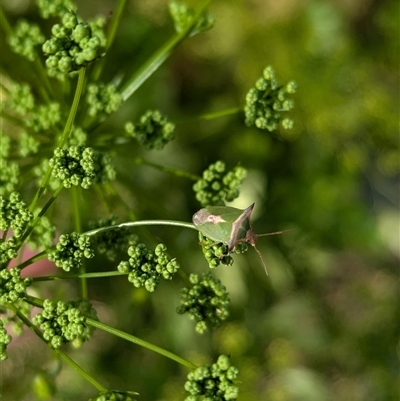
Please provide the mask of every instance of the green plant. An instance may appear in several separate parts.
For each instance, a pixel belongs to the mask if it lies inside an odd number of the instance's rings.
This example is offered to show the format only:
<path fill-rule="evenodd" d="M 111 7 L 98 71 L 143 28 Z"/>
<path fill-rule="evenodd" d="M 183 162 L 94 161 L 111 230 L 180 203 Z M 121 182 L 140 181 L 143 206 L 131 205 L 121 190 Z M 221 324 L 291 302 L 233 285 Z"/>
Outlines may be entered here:
<path fill-rule="evenodd" d="M 43 341 L 55 355 L 95 387 L 99 394 L 90 400 L 130 400 L 136 395 L 134 390 L 110 389 L 69 356 L 67 344 L 78 349 L 91 339 L 95 329 L 109 333 L 167 357 L 191 370 L 184 386 L 188 393 L 186 401 L 207 400 L 235 400 L 238 395 L 238 369 L 230 365 L 228 356 L 221 354 L 215 363 L 201 366 L 145 340 L 101 322 L 91 299 L 91 280 L 123 275 L 136 288 L 144 287 L 150 294 L 156 291 L 162 279 L 187 285 L 181 290 L 181 305 L 177 311 L 196 321 L 196 332 L 203 333 L 227 318 L 229 299 L 226 289 L 218 279 L 207 273 L 202 277 L 192 272 L 189 264 L 168 255 L 166 245 L 159 243 L 153 247 L 144 244 L 131 229 L 141 227 L 140 238 L 145 237 L 150 242 L 157 242 L 146 229 L 150 226 L 168 226 L 196 230 L 196 226 L 189 222 L 161 219 L 139 220 L 137 210 L 124 201 L 123 191 L 117 184 L 125 162 L 131 174 L 140 164 L 192 181 L 194 193 L 185 196 L 196 198 L 202 206 L 220 206 L 239 197 L 239 187 L 247 175 L 244 166 L 235 166 L 229 171 L 223 161 L 212 163 L 200 176 L 140 157 L 127 157 L 123 148 L 136 149 L 140 146 L 147 151 L 160 151 L 175 139 L 179 122 L 172 122 L 157 110 L 146 111 L 136 122 L 126 121 L 110 128 L 106 123 L 164 62 L 183 40 L 212 28 L 214 20 L 207 11 L 208 0 L 193 9 L 183 3 L 171 2 L 170 10 L 176 33 L 135 71 L 127 70 L 123 81 L 106 78 L 107 53 L 117 44 L 114 39 L 126 4 L 126 0 L 120 0 L 106 31 L 104 18 L 86 22 L 79 17 L 75 5 L 69 1 L 50 2 L 36 1 L 41 18 L 56 20 L 51 27 L 45 22 L 40 26 L 21 19 L 12 27 L 1 10 L 0 21 L 10 49 L 34 69 L 36 79 L 28 76 L 26 83 L 23 72 L 4 69 L 2 115 L 5 122 L 1 133 L 0 184 L 0 247 L 1 281 L 0 285 L 2 346 L 1 360 L 6 359 L 11 338 L 7 332 L 14 324 L 20 332 L 22 324 L 34 332 L 38 341 Z M 289 97 L 295 90 L 295 83 L 280 86 L 271 67 L 267 67 L 240 107 L 202 115 L 200 119 L 212 120 L 227 115 L 240 115 L 243 124 L 274 132 L 280 124 L 283 129 L 292 129 L 292 120 L 282 116 L 294 106 Z M 226 240 L 214 244 L 201 234 L 201 244 L 210 267 L 214 268 L 220 263 L 232 265 L 231 251 L 246 252 L 247 244 L 226 247 Z M 44 259 L 52 261 L 59 270 L 57 274 L 38 277 L 22 276 L 25 268 Z M 66 289 L 62 297 L 55 289 L 72 278 L 79 281 L 78 298 L 73 300 Z M 43 398 L 44 388 L 55 397 L 62 395 L 52 383 L 57 375 L 47 380 L 43 374 L 38 382 L 50 382 L 36 388 L 37 398 Z M 98 268 L 107 262 L 89 263 L 95 257 L 120 262 L 110 271 Z M 113 214 L 120 209 L 127 221 L 121 223 L 116 216 L 105 218 L 100 214 Z M 22 251 L 28 248 L 35 251 L 32 257 L 24 258 Z M 90 208 L 94 198 L 100 200 L 99 207 Z M 48 292 L 45 288 L 49 281 L 54 284 Z M 146 195 L 137 198 L 145 205 Z M 123 260 L 121 253 L 127 253 L 129 260 Z M 17 267 L 9 268 L 10 262 L 15 262 Z M 41 312 L 32 312 L 33 307 L 40 308 Z M 141 192 L 139 185 L 131 191 Z"/>

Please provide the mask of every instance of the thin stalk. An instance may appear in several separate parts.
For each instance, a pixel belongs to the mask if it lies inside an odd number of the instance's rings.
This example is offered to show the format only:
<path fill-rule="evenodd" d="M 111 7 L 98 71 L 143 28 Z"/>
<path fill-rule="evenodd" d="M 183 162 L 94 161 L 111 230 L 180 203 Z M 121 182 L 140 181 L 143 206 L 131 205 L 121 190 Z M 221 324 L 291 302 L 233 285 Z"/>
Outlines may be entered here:
<path fill-rule="evenodd" d="M 153 344 L 138 338 L 125 332 L 119 330 L 100 322 L 89 318 L 87 318 L 86 323 L 92 326 L 124 339 L 128 341 L 136 344 L 145 348 L 149 349 L 154 352 L 158 353 L 179 363 L 191 369 L 195 369 L 198 367 L 191 362 L 171 352 L 164 349 Z"/>
<path fill-rule="evenodd" d="M 86 278 L 84 279 L 93 278 L 98 278 L 111 277 L 127 275 L 129 273 L 125 273 L 117 271 L 110 271 L 106 272 L 101 272 L 91 273 L 77 274 L 65 276 L 49 276 L 35 277 L 31 280 L 37 282 L 48 281 L 63 280 L 70 279 L 79 279 Z"/>
<path fill-rule="evenodd" d="M 169 220 L 144 220 L 138 221 L 126 222 L 106 227 L 97 228 L 83 233 L 81 233 L 90 237 L 106 231 L 127 227 L 136 227 L 154 225 L 160 225 L 175 226 L 193 229 L 196 230 L 198 229 L 191 223 L 179 221 Z"/>
<path fill-rule="evenodd" d="M 22 244 L 29 236 L 38 222 L 41 217 L 45 214 L 48 209 L 55 200 L 60 192 L 63 188 L 63 185 L 60 185 L 58 189 L 54 191 L 54 192 L 51 197 L 47 202 L 38 215 L 35 219 L 31 221 L 26 230 L 22 236 L 19 241 L 19 244 Z M 51 174 L 51 170 L 47 170 L 50 171 L 50 175 Z"/>
<path fill-rule="evenodd" d="M 154 163 L 139 157 L 135 158 L 135 163 L 149 166 L 164 172 L 170 173 L 178 177 L 180 177 L 189 178 L 190 180 L 197 181 L 201 179 L 201 177 L 196 175 L 191 174 L 181 170 Z"/>
<path fill-rule="evenodd" d="M 191 123 L 203 120 L 211 120 L 239 113 L 239 112 L 243 111 L 243 107 L 235 107 L 233 108 L 225 109 L 209 113 L 194 117 L 189 117 L 189 118 L 176 121 L 176 125 L 181 124 Z"/>
<path fill-rule="evenodd" d="M 74 187 L 71 192 L 72 202 L 74 214 L 74 227 L 77 232 L 81 232 L 82 230 L 81 216 L 80 211 L 78 195 L 78 188 Z M 80 282 L 81 292 L 81 296 L 84 300 L 88 298 L 88 291 L 87 278 L 81 277 Z M 86 273 L 86 264 L 84 260 L 80 268 L 80 274 Z"/>
<path fill-rule="evenodd" d="M 58 145 L 60 148 L 64 147 L 66 143 L 74 122 L 75 117 L 78 107 L 80 99 L 83 89 L 85 81 L 85 77 L 86 67 L 84 67 L 79 70 L 78 80 L 76 89 L 72 105 L 63 133 Z"/>

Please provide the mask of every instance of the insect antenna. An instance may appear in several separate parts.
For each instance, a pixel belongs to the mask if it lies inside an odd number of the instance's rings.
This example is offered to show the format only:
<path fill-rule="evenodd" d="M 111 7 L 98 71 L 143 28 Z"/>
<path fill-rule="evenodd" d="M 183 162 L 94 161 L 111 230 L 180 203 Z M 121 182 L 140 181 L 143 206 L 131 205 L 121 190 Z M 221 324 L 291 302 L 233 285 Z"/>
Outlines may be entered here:
<path fill-rule="evenodd" d="M 263 258 L 261 253 L 257 248 L 254 243 L 253 245 L 252 243 L 252 245 L 258 254 L 263 265 L 265 270 L 266 275 L 268 276 L 268 272 L 266 264 Z"/>
<path fill-rule="evenodd" d="M 282 230 L 284 231 L 280 231 L 269 233 L 259 234 L 255 234 L 257 235 L 257 237 L 263 236 L 267 236 L 276 235 L 283 234 L 283 233 L 291 231 L 292 230 Z"/>

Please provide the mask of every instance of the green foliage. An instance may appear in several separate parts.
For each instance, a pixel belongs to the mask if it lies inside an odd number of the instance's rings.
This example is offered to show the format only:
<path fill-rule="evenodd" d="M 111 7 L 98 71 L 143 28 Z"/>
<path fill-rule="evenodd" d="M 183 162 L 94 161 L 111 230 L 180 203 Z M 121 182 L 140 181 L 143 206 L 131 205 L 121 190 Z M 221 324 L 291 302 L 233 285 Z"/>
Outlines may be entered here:
<path fill-rule="evenodd" d="M 128 135 L 134 138 L 147 150 L 162 150 L 166 144 L 172 141 L 175 137 L 174 133 L 175 125 L 171 122 L 157 110 L 149 110 L 139 118 L 139 123 L 135 124 L 128 122 L 125 125 L 125 130 Z"/>
<path fill-rule="evenodd" d="M 230 364 L 229 356 L 224 355 L 219 355 L 217 362 L 211 365 L 205 365 L 196 369 L 188 374 L 188 379 L 185 384 L 185 389 L 190 395 L 185 398 L 185 401 L 216 400 L 226 401 L 231 400 L 236 400 L 239 394 L 238 387 L 234 384 L 238 375 L 238 369 Z"/>
<path fill-rule="evenodd" d="M 60 301 L 57 302 L 47 299 L 43 301 L 43 311 L 37 314 L 33 317 L 32 322 L 39 327 L 43 334 L 44 339 L 55 349 L 60 348 L 62 344 L 73 342 L 72 343 L 75 347 L 79 347 L 85 341 L 89 339 L 93 331 L 91 327 L 86 325 L 86 317 L 92 318 L 97 316 L 96 313 L 89 303 L 85 300 L 81 302 L 71 302 L 67 303 Z"/>
<path fill-rule="evenodd" d="M 234 167 L 231 171 L 226 171 L 226 167 L 225 163 L 221 161 L 217 161 L 209 166 L 202 174 L 202 178 L 193 185 L 193 189 L 196 195 L 196 198 L 203 207 L 210 206 L 225 205 L 225 202 L 231 202 L 239 196 L 239 190 L 238 188 L 245 178 L 247 173 L 246 168 L 239 166 Z"/>
<path fill-rule="evenodd" d="M 100 393 L 95 397 L 92 398 L 88 401 L 135 401 L 135 399 L 127 392 L 109 390 Z"/>
<path fill-rule="evenodd" d="M 88 236 L 74 232 L 70 234 L 62 234 L 60 237 L 55 249 L 50 250 L 48 254 L 48 259 L 53 262 L 54 262 L 57 267 L 61 268 L 65 271 L 69 271 L 72 269 L 79 269 L 83 264 L 83 258 L 89 259 L 94 257 L 94 252 L 91 247 L 90 240 Z"/>
<path fill-rule="evenodd" d="M 230 300 L 225 286 L 217 279 L 213 277 L 209 272 L 202 276 L 195 274 L 191 274 L 189 279 L 191 284 L 190 288 L 185 287 L 181 290 L 180 305 L 177 309 L 177 314 L 183 314 L 187 313 L 190 319 L 196 322 L 195 328 L 198 333 L 202 334 L 211 327 L 217 327 L 221 321 L 226 320 L 229 315 L 228 307 Z"/>
<path fill-rule="evenodd" d="M 122 261 L 118 266 L 118 271 L 124 273 L 128 273 L 128 281 L 132 283 L 136 288 L 145 287 L 146 290 L 154 293 L 162 277 L 166 280 L 171 280 L 180 267 L 180 266 L 174 257 L 172 260 L 166 252 L 167 248 L 164 244 L 158 244 L 155 249 L 154 252 L 147 248 L 145 244 L 139 243 L 128 248 L 129 261 Z"/>

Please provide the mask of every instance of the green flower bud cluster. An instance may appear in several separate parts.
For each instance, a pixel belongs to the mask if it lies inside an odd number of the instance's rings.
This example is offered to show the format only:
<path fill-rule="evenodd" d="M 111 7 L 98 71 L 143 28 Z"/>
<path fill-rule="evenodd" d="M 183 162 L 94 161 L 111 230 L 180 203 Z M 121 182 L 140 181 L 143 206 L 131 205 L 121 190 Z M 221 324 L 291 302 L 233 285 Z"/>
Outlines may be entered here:
<path fill-rule="evenodd" d="M 12 237 L 8 240 L 4 240 L 0 238 L 0 264 L 3 265 L 7 264 L 10 260 L 16 258 L 18 254 L 18 245 L 16 237 Z"/>
<path fill-rule="evenodd" d="M 138 245 L 130 246 L 128 250 L 128 254 L 130 257 L 129 261 L 122 261 L 118 266 L 118 271 L 125 273 L 128 273 L 128 279 L 136 288 L 145 287 L 147 291 L 154 292 L 162 277 L 167 280 L 171 280 L 173 276 L 178 270 L 180 266 L 176 259 L 170 259 L 170 258 L 166 251 L 167 247 L 163 244 L 158 244 L 156 247 L 154 252 L 148 249 L 145 244 L 139 243 Z"/>
<path fill-rule="evenodd" d="M 203 207 L 210 206 L 224 206 L 226 201 L 232 201 L 239 196 L 239 190 L 238 188 L 246 176 L 247 172 L 245 168 L 240 166 L 234 167 L 231 171 L 227 172 L 225 163 L 221 161 L 217 161 L 216 163 L 210 165 L 202 174 L 202 178 L 193 185 L 193 189 L 196 194 L 196 199 L 200 202 Z"/>
<path fill-rule="evenodd" d="M 19 182 L 20 172 L 18 164 L 10 161 L 5 158 L 0 156 L 0 196 L 5 196 L 11 193 L 17 189 Z M 0 145 L 1 148 L 1 142 Z"/>
<path fill-rule="evenodd" d="M 221 321 L 225 320 L 229 314 L 228 308 L 230 300 L 226 288 L 219 279 L 214 278 L 209 272 L 202 277 L 196 274 L 191 274 L 189 280 L 192 285 L 190 289 L 186 287 L 181 290 L 180 305 L 177 309 L 177 313 L 181 314 L 188 313 L 190 319 L 196 321 L 195 330 L 202 335 L 209 327 L 215 327 L 219 325 Z"/>
<path fill-rule="evenodd" d="M 230 364 L 229 356 L 224 355 L 220 355 L 216 363 L 210 365 L 206 365 L 198 368 L 188 374 L 186 383 L 184 384 L 185 389 L 190 395 L 185 398 L 185 401 L 233 401 L 237 399 L 239 393 L 239 389 L 234 383 L 238 376 L 239 370 Z"/>
<path fill-rule="evenodd" d="M 61 235 L 55 248 L 48 253 L 48 259 L 56 264 L 57 267 L 61 268 L 65 271 L 69 271 L 72 269 L 79 269 L 82 265 L 82 261 L 84 257 L 88 259 L 94 257 L 94 252 L 91 246 L 89 237 L 83 234 L 72 232 L 74 233 Z"/>
<path fill-rule="evenodd" d="M 30 23 L 23 19 L 18 21 L 13 33 L 8 39 L 8 42 L 12 50 L 16 53 L 26 58 L 30 61 L 34 61 L 37 56 L 37 51 L 36 53 L 35 47 L 41 44 L 45 41 L 45 37 L 42 34 L 38 25 Z"/>
<path fill-rule="evenodd" d="M 175 29 L 178 34 L 186 30 L 188 26 L 192 23 L 193 19 L 195 16 L 195 10 L 191 8 L 184 3 L 176 1 L 172 1 L 169 5 L 169 10 L 172 18 L 174 22 Z M 208 30 L 213 27 L 216 19 L 205 11 L 202 14 L 195 25 L 194 25 L 190 31 L 189 36 L 193 36 L 197 34 Z"/>
<path fill-rule="evenodd" d="M 53 17 L 59 16 L 60 17 L 70 10 L 76 11 L 76 6 L 73 0 L 36 0 L 37 5 L 39 9 L 41 16 L 46 19 Z"/>
<path fill-rule="evenodd" d="M 39 148 L 40 142 L 26 132 L 25 131 L 21 133 L 21 135 L 20 140 L 18 144 L 19 146 L 19 153 L 21 157 L 25 157 L 37 153 Z"/>
<path fill-rule="evenodd" d="M 174 131 L 176 126 L 171 122 L 157 110 L 149 110 L 140 117 L 139 123 L 135 124 L 128 122 L 125 125 L 125 131 L 131 136 L 137 139 L 137 140 L 145 149 L 150 150 L 154 149 L 158 150 L 162 150 L 164 146 L 175 138 Z"/>
<path fill-rule="evenodd" d="M 93 320 L 98 320 L 97 311 L 93 307 L 91 303 L 86 299 L 81 299 L 83 300 L 71 301 L 70 303 L 73 307 L 78 309 L 82 315 Z M 89 325 L 85 325 L 83 331 L 79 336 L 72 340 L 71 345 L 75 348 L 80 348 L 84 342 L 90 339 L 95 329 L 94 327 Z"/>
<path fill-rule="evenodd" d="M 33 218 L 33 214 L 28 209 L 19 192 L 14 191 L 16 192 L 12 192 L 8 198 L 0 196 L 0 230 L 6 231 L 11 228 L 13 231 L 15 237 L 18 238 L 22 236 L 23 232 L 27 225 Z"/>
<path fill-rule="evenodd" d="M 36 132 L 47 130 L 56 126 L 61 119 L 61 109 L 59 103 L 55 102 L 50 102 L 46 104 L 39 105 L 35 105 L 35 101 L 30 88 L 28 84 L 14 84 L 10 90 L 10 95 L 6 100 L 3 105 L 13 113 L 11 114 L 18 114 L 25 126 L 30 128 Z"/>
<path fill-rule="evenodd" d="M 10 96 L 7 100 L 6 105 L 16 113 L 23 116 L 26 116 L 26 114 L 34 109 L 35 105 L 35 101 L 29 85 L 25 84 L 18 84 L 14 84 L 10 90 Z"/>
<path fill-rule="evenodd" d="M 116 111 L 120 106 L 122 102 L 122 96 L 117 90 L 116 85 L 112 84 L 92 84 L 88 85 L 86 101 L 89 106 L 88 112 L 90 116 L 103 116 L 108 115 Z"/>
<path fill-rule="evenodd" d="M 82 188 L 87 189 L 94 183 L 102 183 L 115 178 L 115 171 L 111 163 L 111 159 L 108 155 L 88 147 L 80 146 L 71 146 L 68 148 L 56 148 L 54 151 L 54 157 L 50 159 L 49 164 L 52 168 L 52 176 L 61 180 L 65 188 L 69 188 L 73 185 L 76 186 L 80 185 Z"/>
<path fill-rule="evenodd" d="M 92 237 L 92 244 L 97 247 L 98 254 L 104 254 L 109 260 L 114 261 L 116 260 L 119 252 L 126 251 L 129 247 L 138 243 L 138 236 L 130 231 L 129 228 L 121 228 L 114 230 L 108 230 L 100 233 Z M 98 221 L 89 223 L 90 230 L 98 228 L 111 226 L 119 224 L 119 217 L 113 214 L 109 219 L 99 219 Z"/>
<path fill-rule="evenodd" d="M 5 135 L 0 129 L 0 158 L 6 158 L 9 156 L 11 141 L 10 137 Z"/>
<path fill-rule="evenodd" d="M 33 230 L 28 238 L 28 243 L 31 249 L 42 250 L 40 251 L 50 248 L 53 244 L 53 240 L 55 237 L 55 232 L 56 228 L 55 227 L 46 216 L 41 216 L 37 222 Z M 37 209 L 34 214 L 36 217 L 39 213 L 40 209 Z"/>
<path fill-rule="evenodd" d="M 124 392 L 112 390 L 108 390 L 98 394 L 96 397 L 90 399 L 89 401 L 135 401 L 130 394 L 132 392 Z"/>
<path fill-rule="evenodd" d="M 49 70 L 51 75 L 55 75 L 60 72 L 65 74 L 74 71 L 76 71 L 97 59 L 101 54 L 102 49 L 101 45 L 101 41 L 99 37 L 93 35 L 90 25 L 85 22 L 79 22 L 74 12 L 67 12 L 62 17 L 62 24 L 55 24 L 52 28 L 52 38 L 48 40 L 43 44 L 42 49 L 47 58 L 46 65 Z"/>
<path fill-rule="evenodd" d="M 273 131 L 277 129 L 279 124 L 285 129 L 290 129 L 293 125 L 293 121 L 288 118 L 282 118 L 282 112 L 286 112 L 290 110 L 294 107 L 294 103 L 288 96 L 294 94 L 296 90 L 296 84 L 292 81 L 285 86 L 281 86 L 275 77 L 275 73 L 272 67 L 269 66 L 263 70 L 263 76 L 256 81 L 255 87 L 250 89 L 246 96 L 246 104 L 244 109 L 245 115 L 245 122 L 247 126 L 255 126 L 260 129 L 265 129 L 269 131 Z"/>
<path fill-rule="evenodd" d="M 90 26 L 92 30 L 92 36 L 96 36 L 100 39 L 101 45 L 101 47 L 105 48 L 107 44 L 107 38 L 104 30 L 106 26 L 107 22 L 107 21 L 106 17 L 102 15 L 98 15 L 93 19 L 89 21 Z"/>
<path fill-rule="evenodd" d="M 78 127 L 74 126 L 68 138 L 68 145 L 71 146 L 82 146 L 86 144 L 87 140 L 87 133 L 80 127 Z"/>
<path fill-rule="evenodd" d="M 4 322 L 0 319 L 0 361 L 5 361 L 8 357 L 6 351 L 8 344 L 10 344 L 12 340 L 12 336 L 8 334 L 4 326 Z"/>
<path fill-rule="evenodd" d="M 72 342 L 78 339 L 79 343 L 83 342 L 88 339 L 88 331 L 86 321 L 87 316 L 76 306 L 71 302 L 67 303 L 60 301 L 56 302 L 46 299 L 43 303 L 43 311 L 33 317 L 32 322 L 39 327 L 43 334 L 44 339 L 55 349 L 59 348 L 63 344 Z"/>
<path fill-rule="evenodd" d="M 228 253 L 228 245 L 221 243 L 217 243 L 213 240 L 206 237 L 199 231 L 199 242 L 202 248 L 203 255 L 204 255 L 211 269 L 218 267 L 221 263 L 224 265 L 228 266 L 232 265 L 234 261 L 230 254 L 234 252 L 238 254 L 246 252 L 248 249 L 248 244 L 245 242 L 241 242 L 236 245 L 230 253 Z"/>
<path fill-rule="evenodd" d="M 13 303 L 18 300 L 24 298 L 26 293 L 26 289 L 33 281 L 29 278 L 22 278 L 20 269 L 15 267 L 11 269 L 4 269 L 0 271 L 0 303 L 4 304 L 9 302 Z"/>
<path fill-rule="evenodd" d="M 39 105 L 31 112 L 26 121 L 26 125 L 31 128 L 36 132 L 45 131 L 51 128 L 56 126 L 61 119 L 61 113 L 60 104 L 56 102 L 50 102 L 49 104 L 43 105 Z"/>

